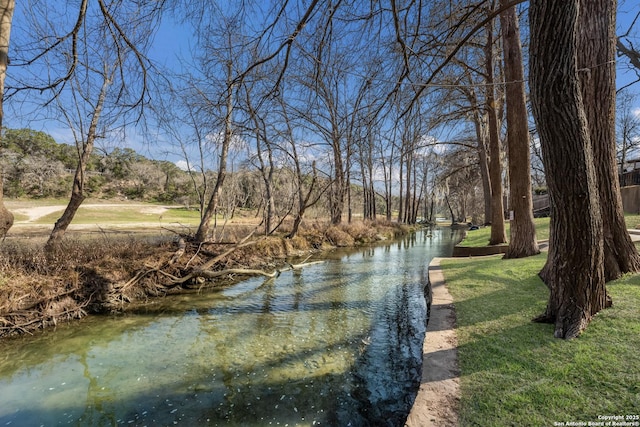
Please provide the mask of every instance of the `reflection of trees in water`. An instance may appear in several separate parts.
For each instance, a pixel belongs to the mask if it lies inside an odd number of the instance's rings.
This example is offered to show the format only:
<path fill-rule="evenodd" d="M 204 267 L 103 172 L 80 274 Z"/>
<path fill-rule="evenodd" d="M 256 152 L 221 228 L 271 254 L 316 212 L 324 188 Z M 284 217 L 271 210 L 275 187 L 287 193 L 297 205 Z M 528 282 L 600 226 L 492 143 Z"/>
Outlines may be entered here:
<path fill-rule="evenodd" d="M 90 365 L 87 359 L 87 353 L 86 351 L 81 354 L 79 362 L 83 367 L 83 375 L 88 381 L 86 397 L 86 401 L 82 415 L 78 418 L 78 422 L 82 422 L 85 425 L 117 425 L 117 417 L 113 411 L 114 408 L 108 408 L 103 404 L 105 395 L 112 395 L 113 391 L 99 386 L 98 382 L 98 378 L 91 373 Z"/>
<path fill-rule="evenodd" d="M 389 291 L 385 299 L 385 308 L 379 312 L 374 322 L 363 352 L 356 364 L 354 373 L 355 383 L 354 395 L 359 400 L 359 412 L 369 425 L 403 425 L 412 405 L 421 380 L 422 347 L 425 330 L 426 305 L 424 300 L 422 283 L 414 283 L 396 287 Z"/>

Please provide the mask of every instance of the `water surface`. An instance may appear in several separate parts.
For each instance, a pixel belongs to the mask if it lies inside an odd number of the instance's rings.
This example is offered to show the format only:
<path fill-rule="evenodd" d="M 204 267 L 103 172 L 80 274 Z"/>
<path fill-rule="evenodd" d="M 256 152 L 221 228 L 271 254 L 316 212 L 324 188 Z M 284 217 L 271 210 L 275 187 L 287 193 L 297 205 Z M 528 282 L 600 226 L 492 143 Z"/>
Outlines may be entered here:
<path fill-rule="evenodd" d="M 219 291 L 167 297 L 122 316 L 93 316 L 45 333 L 0 343 L 0 426 L 92 426 L 243 425 L 247 426 L 288 425 L 402 425 L 415 398 L 420 378 L 422 340 L 425 328 L 424 276 L 429 262 L 433 256 L 449 255 L 457 235 L 448 229 L 421 232 L 399 242 L 358 250 L 332 252 L 323 262 L 300 270 L 286 272 L 274 280 L 251 279 Z"/>

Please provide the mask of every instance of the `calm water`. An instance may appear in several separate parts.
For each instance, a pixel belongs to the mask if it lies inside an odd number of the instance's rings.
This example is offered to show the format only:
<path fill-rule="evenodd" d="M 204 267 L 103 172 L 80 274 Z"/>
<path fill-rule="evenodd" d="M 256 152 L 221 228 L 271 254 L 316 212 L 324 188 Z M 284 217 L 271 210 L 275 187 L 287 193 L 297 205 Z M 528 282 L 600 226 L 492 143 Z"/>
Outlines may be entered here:
<path fill-rule="evenodd" d="M 331 253 L 325 262 L 294 272 L 286 272 L 274 280 L 251 279 L 221 291 L 166 298 L 129 314 L 116 317 L 94 316 L 45 334 L 0 343 L 0 426 L 100 426 L 243 425 L 248 426 L 289 425 L 403 425 L 419 385 L 422 341 L 426 314 L 423 276 L 432 257 L 450 254 L 456 235 L 447 229 L 417 234 L 401 242 L 357 251 Z"/>

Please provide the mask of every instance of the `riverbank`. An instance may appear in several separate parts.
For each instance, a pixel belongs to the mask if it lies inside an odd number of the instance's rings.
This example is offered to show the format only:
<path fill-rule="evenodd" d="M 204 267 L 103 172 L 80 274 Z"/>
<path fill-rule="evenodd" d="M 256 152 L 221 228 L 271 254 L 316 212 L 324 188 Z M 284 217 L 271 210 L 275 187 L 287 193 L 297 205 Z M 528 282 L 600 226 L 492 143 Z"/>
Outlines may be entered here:
<path fill-rule="evenodd" d="M 406 427 L 454 427 L 459 424 L 458 417 L 460 401 L 460 373 L 458 365 L 457 347 L 458 343 L 456 332 L 456 315 L 452 297 L 445 284 L 444 278 L 440 264 L 441 258 L 434 258 L 429 265 L 430 305 L 429 318 L 423 346 L 423 360 L 421 384 L 414 403 L 406 422 Z"/>
<path fill-rule="evenodd" d="M 27 333 L 83 317 L 91 313 L 122 312 L 133 302 L 139 302 L 169 294 L 225 285 L 251 275 L 277 275 L 279 269 L 294 268 L 285 262 L 294 256 L 303 259 L 337 247 L 358 246 L 398 237 L 409 232 L 410 228 L 400 224 L 382 222 L 370 223 L 358 222 L 336 226 L 317 221 L 305 223 L 298 235 L 290 239 L 285 237 L 286 229 L 274 236 L 254 236 L 255 226 L 239 225 L 226 228 L 224 238 L 214 243 L 197 244 L 177 233 L 148 233 L 142 238 L 140 234 L 125 233 L 121 234 L 103 233 L 78 235 L 65 241 L 57 251 L 45 253 L 42 238 L 10 239 L 0 246 L 0 338 Z"/>

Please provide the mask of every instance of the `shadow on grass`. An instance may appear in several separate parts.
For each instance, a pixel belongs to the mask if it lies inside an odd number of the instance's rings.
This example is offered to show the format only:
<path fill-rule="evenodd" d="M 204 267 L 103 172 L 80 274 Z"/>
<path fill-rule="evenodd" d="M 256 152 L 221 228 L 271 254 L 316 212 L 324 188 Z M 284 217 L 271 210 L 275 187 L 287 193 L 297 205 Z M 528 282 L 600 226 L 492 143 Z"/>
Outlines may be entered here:
<path fill-rule="evenodd" d="M 599 312 L 579 338 L 569 341 L 554 339 L 552 325 L 534 323 L 530 320 L 544 309 L 549 292 L 537 275 L 545 260 L 544 255 L 521 260 L 504 260 L 497 258 L 448 261 L 443 266 L 449 288 L 454 297 L 457 315 L 462 398 L 461 425 L 551 425 L 555 422 L 580 421 L 597 421 L 597 415 L 612 413 L 635 413 L 640 405 L 640 394 L 637 386 L 640 382 L 640 356 L 636 350 L 640 345 L 640 276 L 629 276 L 608 285 L 615 307 Z"/>

